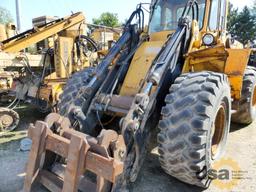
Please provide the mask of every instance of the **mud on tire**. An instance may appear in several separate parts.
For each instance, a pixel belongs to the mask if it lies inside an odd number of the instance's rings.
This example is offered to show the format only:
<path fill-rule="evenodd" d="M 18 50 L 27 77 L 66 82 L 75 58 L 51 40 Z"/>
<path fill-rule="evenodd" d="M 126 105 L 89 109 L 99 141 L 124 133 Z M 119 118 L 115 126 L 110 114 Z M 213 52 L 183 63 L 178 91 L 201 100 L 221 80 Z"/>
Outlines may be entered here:
<path fill-rule="evenodd" d="M 229 83 L 226 75 L 212 72 L 200 72 L 181 75 L 170 88 L 170 92 L 166 97 L 165 101 L 166 105 L 162 109 L 162 119 L 159 123 L 158 145 L 160 157 L 160 163 L 165 172 L 174 177 L 186 183 L 203 187 L 208 187 L 210 181 L 208 171 L 211 167 L 211 164 L 223 154 L 230 126 L 231 110 L 231 100 Z"/>
<path fill-rule="evenodd" d="M 255 120 L 256 116 L 256 68 L 254 67 L 248 66 L 246 70 L 244 75 L 242 93 L 241 98 L 239 102 L 239 108 L 232 116 L 232 122 L 244 124 L 249 124 L 253 122 Z"/>

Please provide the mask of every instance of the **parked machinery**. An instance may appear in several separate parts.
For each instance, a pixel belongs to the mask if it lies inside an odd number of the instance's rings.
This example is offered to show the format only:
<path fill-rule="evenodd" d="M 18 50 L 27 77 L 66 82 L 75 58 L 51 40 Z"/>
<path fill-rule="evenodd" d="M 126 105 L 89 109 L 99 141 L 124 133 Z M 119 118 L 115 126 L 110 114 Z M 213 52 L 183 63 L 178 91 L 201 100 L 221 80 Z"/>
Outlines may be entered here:
<path fill-rule="evenodd" d="M 94 191 L 124 191 L 128 185 L 136 180 L 150 141 L 150 136 L 154 129 L 159 129 L 158 139 L 159 161 L 165 172 L 186 183 L 203 187 L 209 186 L 211 179 L 209 175 L 209 170 L 214 162 L 221 157 L 225 148 L 231 120 L 240 123 L 250 123 L 256 118 L 256 67 L 248 65 L 252 50 L 243 48 L 241 44 L 235 44 L 227 36 L 226 27 L 228 0 L 153 0 L 151 4 L 151 13 L 148 31 L 144 31 L 144 13 L 141 6 L 132 14 L 126 25 L 122 36 L 99 65 L 76 73 L 69 79 L 63 93 L 60 97 L 59 114 L 50 114 L 44 122 L 38 121 L 29 127 L 29 134 L 33 142 L 29 158 L 24 187 L 24 191 L 30 191 L 35 178 L 51 191 L 75 191 L 79 190 Z M 231 117 L 231 109 L 237 111 Z M 86 177 L 88 172 L 91 177 Z"/>
<path fill-rule="evenodd" d="M 9 38 L 13 37 L 15 35 L 16 31 L 16 27 L 15 25 L 11 23 L 6 23 L 8 24 L 0 24 L 0 42 Z"/>
<path fill-rule="evenodd" d="M 98 46 L 94 40 L 84 34 L 86 29 L 85 19 L 82 13 L 77 13 L 67 17 L 59 19 L 54 18 L 49 21 L 49 17 L 42 17 L 34 19 L 34 28 L 17 35 L 9 38 L 1 42 L 0 62 L 1 67 L 0 78 L 1 87 L 0 88 L 0 94 L 2 103 L 6 102 L 9 104 L 2 104 L 9 107 L 5 111 L 7 112 L 16 107 L 20 101 L 32 103 L 42 112 L 48 112 L 52 110 L 58 101 L 60 93 L 67 80 L 73 73 L 90 66 L 95 66 L 97 63 L 97 56 Z M 7 115 L 1 116 L 0 121 L 3 125 L 2 130 L 12 130 L 18 125 L 16 120 L 14 125 L 14 119 L 18 115 L 13 111 L 14 116 Z M 24 50 L 37 43 L 35 55 L 31 55 Z M 1 114 L 5 114 L 2 110 Z"/>
<path fill-rule="evenodd" d="M 115 44 L 122 34 L 122 28 L 115 28 L 103 26 L 102 25 L 88 24 L 88 28 L 91 30 L 91 34 L 90 37 L 96 41 L 99 46 L 101 50 L 98 53 L 101 55 L 105 56 L 109 49 Z"/>

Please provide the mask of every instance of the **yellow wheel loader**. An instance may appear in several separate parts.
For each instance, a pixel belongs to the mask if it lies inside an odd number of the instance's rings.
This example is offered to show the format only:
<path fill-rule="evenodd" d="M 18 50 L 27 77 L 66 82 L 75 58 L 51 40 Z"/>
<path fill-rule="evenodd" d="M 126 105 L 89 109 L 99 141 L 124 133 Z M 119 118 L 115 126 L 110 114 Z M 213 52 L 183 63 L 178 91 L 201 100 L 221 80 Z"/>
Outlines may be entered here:
<path fill-rule="evenodd" d="M 249 66 L 253 53 L 251 49 L 245 49 L 243 45 L 228 37 L 226 29 L 228 0 L 153 0 L 151 4 L 150 18 L 148 30 L 144 31 L 144 13 L 141 6 L 133 13 L 124 28 L 124 33 L 98 66 L 81 71 L 70 78 L 60 99 L 59 107 L 59 115 L 54 113 L 47 116 L 45 121 L 39 121 L 29 127 L 29 136 L 33 142 L 29 158 L 24 186 L 24 192 L 31 191 L 31 187 L 35 180 L 40 182 L 51 191 L 125 191 L 137 178 L 150 141 L 150 136 L 156 129 L 160 130 L 157 137 L 159 156 L 159 162 L 165 172 L 183 182 L 205 188 L 209 186 L 211 179 L 209 172 L 213 163 L 223 155 L 230 128 L 230 121 L 249 124 L 256 118 L 256 70 L 254 66 Z M 232 108 L 236 112 L 231 116 Z"/>

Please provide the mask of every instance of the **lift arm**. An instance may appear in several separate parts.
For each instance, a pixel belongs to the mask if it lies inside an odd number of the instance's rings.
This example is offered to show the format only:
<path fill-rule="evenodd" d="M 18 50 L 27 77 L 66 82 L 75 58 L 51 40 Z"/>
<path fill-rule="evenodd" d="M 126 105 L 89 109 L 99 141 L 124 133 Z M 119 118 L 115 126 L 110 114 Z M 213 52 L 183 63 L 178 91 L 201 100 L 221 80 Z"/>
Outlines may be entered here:
<path fill-rule="evenodd" d="M 5 52 L 11 53 L 15 53 L 20 51 L 24 49 L 33 44 L 37 43 L 58 33 L 64 30 L 81 23 L 84 22 L 85 18 L 81 11 L 70 16 L 56 20 L 52 22 L 46 24 L 39 27 L 34 28 L 17 35 L 2 42 L 1 43 L 1 50 Z"/>

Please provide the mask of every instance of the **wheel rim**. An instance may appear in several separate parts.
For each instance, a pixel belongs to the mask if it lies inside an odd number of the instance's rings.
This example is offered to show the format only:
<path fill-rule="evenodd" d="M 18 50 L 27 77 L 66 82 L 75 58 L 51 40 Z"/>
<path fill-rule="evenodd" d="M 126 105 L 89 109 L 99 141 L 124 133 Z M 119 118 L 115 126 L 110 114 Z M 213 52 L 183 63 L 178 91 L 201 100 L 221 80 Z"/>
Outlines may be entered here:
<path fill-rule="evenodd" d="M 13 123 L 14 121 L 13 117 L 9 115 L 5 114 L 3 115 L 1 115 L 0 118 L 0 123 L 3 129 L 4 130 L 8 129 Z"/>
<path fill-rule="evenodd" d="M 212 131 L 212 135 L 211 150 L 212 158 L 214 161 L 218 155 L 220 151 L 221 145 L 221 143 L 223 139 L 225 131 L 226 121 L 225 105 L 223 102 L 218 110 L 215 120 L 213 124 Z"/>
<path fill-rule="evenodd" d="M 252 105 L 255 109 L 256 107 L 256 87 L 255 85 L 253 92 Z"/>

